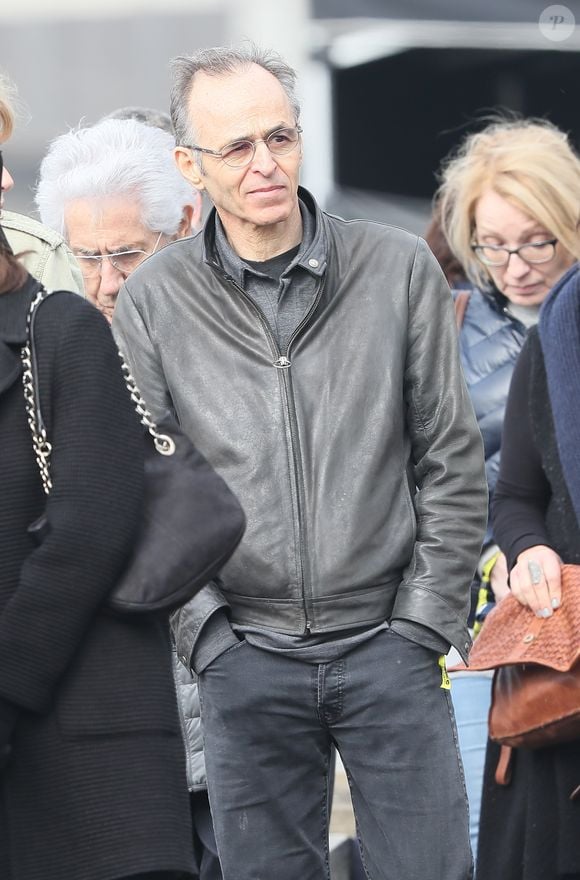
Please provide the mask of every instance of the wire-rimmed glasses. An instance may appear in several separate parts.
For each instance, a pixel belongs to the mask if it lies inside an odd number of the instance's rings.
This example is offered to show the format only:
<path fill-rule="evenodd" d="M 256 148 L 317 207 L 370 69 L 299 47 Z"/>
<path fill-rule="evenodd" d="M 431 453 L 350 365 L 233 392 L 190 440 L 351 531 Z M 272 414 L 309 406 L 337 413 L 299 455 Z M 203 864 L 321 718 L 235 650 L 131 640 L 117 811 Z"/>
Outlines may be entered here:
<path fill-rule="evenodd" d="M 295 127 L 283 127 L 272 132 L 265 137 L 254 140 L 241 139 L 227 144 L 220 150 L 213 150 L 194 145 L 182 144 L 186 148 L 219 158 L 229 167 L 240 168 L 249 164 L 254 159 L 257 143 L 265 143 L 272 155 L 276 156 L 285 155 L 291 152 L 298 145 L 302 129 L 299 125 Z"/>
<path fill-rule="evenodd" d="M 138 267 L 146 257 L 150 256 L 156 251 L 163 233 L 161 231 L 151 252 L 136 248 L 124 250 L 112 253 L 89 255 L 75 252 L 75 256 L 79 263 L 84 277 L 91 280 L 101 277 L 103 260 L 109 260 L 110 264 L 121 274 L 126 277 Z"/>

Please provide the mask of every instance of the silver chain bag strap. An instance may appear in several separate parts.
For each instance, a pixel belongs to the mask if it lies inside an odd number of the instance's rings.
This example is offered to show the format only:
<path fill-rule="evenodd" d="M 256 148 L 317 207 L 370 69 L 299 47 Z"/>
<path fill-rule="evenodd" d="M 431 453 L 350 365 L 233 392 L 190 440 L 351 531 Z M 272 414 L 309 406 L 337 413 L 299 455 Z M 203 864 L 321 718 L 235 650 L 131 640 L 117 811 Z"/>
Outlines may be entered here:
<path fill-rule="evenodd" d="M 107 607 L 118 613 L 168 612 L 184 604 L 217 575 L 237 547 L 245 528 L 245 518 L 240 504 L 227 485 L 168 415 L 158 424 L 152 416 L 124 358 L 119 351 L 125 383 L 140 420 L 147 429 L 145 436 L 145 495 L 141 528 L 129 562 L 119 581 L 107 598 Z M 27 340 L 21 350 L 25 407 L 35 455 L 45 494 L 49 495 L 52 488 L 50 464 L 52 447 L 42 415 L 34 327 L 38 308 L 53 292 L 41 289 L 32 302 L 27 317 Z M 50 532 L 49 519 L 45 514 L 28 529 L 40 544 Z"/>
<path fill-rule="evenodd" d="M 28 421 L 32 436 L 34 450 L 42 481 L 44 491 L 47 496 L 52 488 L 50 470 L 50 460 L 52 446 L 48 439 L 39 403 L 39 395 L 37 365 L 33 360 L 37 356 L 31 349 L 32 326 L 38 305 L 52 293 L 41 288 L 31 304 L 27 318 L 28 338 L 21 350 L 21 357 L 23 364 L 23 380 L 25 404 Z M 119 352 L 125 383 L 140 419 L 151 435 L 157 451 L 163 455 L 174 455 L 176 448 L 172 437 L 160 432 L 147 407 L 139 389 L 121 352 Z"/>

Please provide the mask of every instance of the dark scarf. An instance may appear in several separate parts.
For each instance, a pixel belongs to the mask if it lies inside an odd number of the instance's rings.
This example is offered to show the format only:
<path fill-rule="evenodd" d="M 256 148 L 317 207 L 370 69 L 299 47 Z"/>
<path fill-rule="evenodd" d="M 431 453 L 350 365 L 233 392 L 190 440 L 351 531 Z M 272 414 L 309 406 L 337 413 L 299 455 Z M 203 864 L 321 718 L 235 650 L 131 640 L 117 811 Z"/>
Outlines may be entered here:
<path fill-rule="evenodd" d="M 580 266 L 576 263 L 554 287 L 545 301 L 540 312 L 539 331 L 547 378 L 549 395 L 555 429 L 557 445 L 563 473 L 579 524 L 580 520 Z"/>
<path fill-rule="evenodd" d="M 3 229 L 1 225 L 1 214 L 0 216 L 0 252 L 2 250 L 11 254 L 13 253 L 9 243 L 6 237 Z"/>

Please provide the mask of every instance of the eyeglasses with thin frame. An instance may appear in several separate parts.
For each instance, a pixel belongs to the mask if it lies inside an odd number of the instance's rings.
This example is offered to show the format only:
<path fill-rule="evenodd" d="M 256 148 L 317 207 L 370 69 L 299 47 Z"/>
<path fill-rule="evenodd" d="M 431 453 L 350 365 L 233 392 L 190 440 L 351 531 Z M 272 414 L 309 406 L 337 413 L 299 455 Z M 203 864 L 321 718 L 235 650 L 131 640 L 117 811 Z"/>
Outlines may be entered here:
<path fill-rule="evenodd" d="M 240 168 L 246 166 L 251 163 L 255 155 L 257 143 L 265 143 L 271 154 L 275 156 L 286 155 L 297 147 L 302 129 L 299 125 L 295 127 L 283 127 L 272 132 L 264 138 L 253 140 L 245 139 L 234 141 L 226 145 L 220 150 L 213 150 L 194 145 L 182 144 L 186 148 L 219 158 L 229 167 Z"/>
<path fill-rule="evenodd" d="M 121 274 L 126 277 L 140 265 L 146 257 L 150 256 L 156 251 L 163 233 L 164 232 L 160 232 L 152 251 L 148 252 L 141 249 L 130 249 L 112 253 L 91 255 L 79 254 L 75 254 L 76 259 L 78 260 L 84 277 L 88 279 L 95 279 L 100 277 L 102 273 L 103 260 L 109 260 L 110 264 Z"/>
<path fill-rule="evenodd" d="M 497 245 L 488 245 L 472 244 L 471 248 L 481 262 L 488 266 L 502 267 L 507 265 L 512 254 L 516 254 L 525 262 L 529 264 L 539 264 L 548 262 L 554 258 L 557 239 L 550 239 L 537 242 L 525 243 L 516 248 L 509 248 Z"/>

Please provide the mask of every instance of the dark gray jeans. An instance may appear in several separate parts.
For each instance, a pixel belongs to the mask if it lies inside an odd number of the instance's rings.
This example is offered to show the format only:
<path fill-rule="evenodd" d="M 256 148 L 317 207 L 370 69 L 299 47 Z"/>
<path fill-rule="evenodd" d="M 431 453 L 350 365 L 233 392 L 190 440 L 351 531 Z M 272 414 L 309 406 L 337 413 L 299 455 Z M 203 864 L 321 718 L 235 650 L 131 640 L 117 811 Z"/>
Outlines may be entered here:
<path fill-rule="evenodd" d="M 209 794 L 224 880 L 321 880 L 328 877 L 328 777 L 331 741 L 335 743 L 348 775 L 366 872 L 372 880 L 468 880 L 472 875 L 467 800 L 449 691 L 442 689 L 437 654 L 387 629 L 334 662 L 314 665 L 262 650 L 242 641 L 218 657 L 199 677 Z"/>

